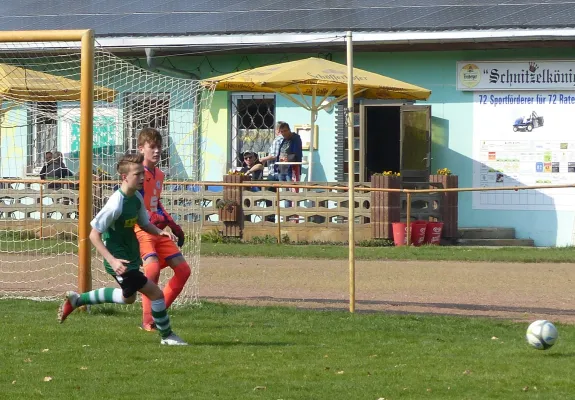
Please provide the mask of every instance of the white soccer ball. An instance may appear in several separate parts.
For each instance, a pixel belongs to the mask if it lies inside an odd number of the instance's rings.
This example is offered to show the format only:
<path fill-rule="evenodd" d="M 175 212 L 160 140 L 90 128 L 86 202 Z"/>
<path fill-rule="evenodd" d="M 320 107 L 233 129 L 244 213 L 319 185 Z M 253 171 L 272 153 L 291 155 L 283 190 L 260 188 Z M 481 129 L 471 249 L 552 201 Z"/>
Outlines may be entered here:
<path fill-rule="evenodd" d="M 539 350 L 546 350 L 552 347 L 556 342 L 558 338 L 558 332 L 556 328 L 550 321 L 544 320 L 537 320 L 529 325 L 527 329 L 526 336 L 527 342 L 533 347 Z"/>

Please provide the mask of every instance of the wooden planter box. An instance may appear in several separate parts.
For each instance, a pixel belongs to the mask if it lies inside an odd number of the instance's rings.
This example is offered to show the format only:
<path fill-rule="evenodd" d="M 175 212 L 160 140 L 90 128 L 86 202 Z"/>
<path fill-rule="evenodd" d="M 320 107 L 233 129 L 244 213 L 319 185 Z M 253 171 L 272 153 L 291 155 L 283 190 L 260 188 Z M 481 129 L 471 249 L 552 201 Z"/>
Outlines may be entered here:
<path fill-rule="evenodd" d="M 230 211 L 218 210 L 219 216 L 223 226 L 222 228 L 223 236 L 228 237 L 242 237 L 243 224 L 242 195 L 243 191 L 241 187 L 233 186 L 225 186 L 223 193 L 223 201 L 233 201 L 238 204 L 234 207 L 234 211 Z M 242 183 L 246 177 L 239 175 L 224 175 L 222 180 L 226 183 Z"/>
<path fill-rule="evenodd" d="M 400 220 L 400 192 L 377 192 L 371 191 L 371 216 L 372 238 L 377 239 L 393 239 L 393 234 L 392 223 Z M 377 188 L 399 189 L 401 184 L 401 179 L 397 177 L 378 175 L 371 176 L 371 187 Z"/>
<path fill-rule="evenodd" d="M 442 238 L 450 239 L 454 239 L 458 237 L 458 192 L 445 192 L 443 196 L 442 213 L 444 225 L 442 233 Z M 430 183 L 438 183 L 441 187 L 446 189 L 451 188 L 458 188 L 458 175 L 430 175 Z"/>
<path fill-rule="evenodd" d="M 223 208 L 218 209 L 218 212 L 220 221 L 227 222 L 236 222 L 238 219 L 238 207 L 237 205 L 233 205 L 231 206 L 227 206 Z"/>

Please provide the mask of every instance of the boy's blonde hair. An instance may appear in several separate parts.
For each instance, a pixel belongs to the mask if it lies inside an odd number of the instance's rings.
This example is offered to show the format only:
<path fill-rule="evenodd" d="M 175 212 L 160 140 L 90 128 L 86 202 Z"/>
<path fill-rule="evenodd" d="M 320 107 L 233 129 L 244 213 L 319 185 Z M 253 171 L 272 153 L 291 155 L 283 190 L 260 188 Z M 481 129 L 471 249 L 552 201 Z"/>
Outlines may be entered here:
<path fill-rule="evenodd" d="M 141 130 L 138 135 L 138 147 L 143 146 L 147 143 L 154 145 L 158 145 L 158 146 L 162 144 L 162 137 L 159 131 L 154 128 L 148 127 Z"/>
<path fill-rule="evenodd" d="M 120 175 L 128 173 L 132 164 L 142 164 L 144 159 L 144 155 L 135 153 L 133 154 L 126 154 L 120 158 L 117 164 L 117 171 Z"/>

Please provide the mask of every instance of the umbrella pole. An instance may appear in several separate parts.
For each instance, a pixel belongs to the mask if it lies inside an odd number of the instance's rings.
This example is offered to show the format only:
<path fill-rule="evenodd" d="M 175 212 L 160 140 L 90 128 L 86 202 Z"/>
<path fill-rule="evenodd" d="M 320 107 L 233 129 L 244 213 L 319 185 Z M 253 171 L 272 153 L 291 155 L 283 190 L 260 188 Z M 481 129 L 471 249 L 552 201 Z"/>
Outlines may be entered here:
<path fill-rule="evenodd" d="M 310 129 L 311 127 L 310 140 L 309 158 L 308 165 L 308 174 L 307 181 L 312 183 L 313 156 L 314 158 L 314 140 L 315 122 L 317 114 L 317 110 L 315 110 L 316 109 L 312 107 L 311 114 L 311 120 Z"/>
<path fill-rule="evenodd" d="M 355 313 L 355 237 L 354 232 L 355 210 L 355 201 L 354 197 L 355 192 L 354 159 L 354 101 L 353 78 L 353 54 L 352 33 L 350 30 L 346 36 L 347 57 L 348 93 L 347 106 L 348 110 L 347 115 L 348 141 L 348 224 L 349 236 L 348 240 L 349 244 L 349 289 L 350 293 L 349 306 L 350 313 Z"/>
<path fill-rule="evenodd" d="M 310 130 L 310 144 L 309 153 L 308 174 L 307 181 L 312 182 L 313 165 L 314 149 L 314 142 L 315 124 L 317 115 L 316 98 L 316 92 L 317 88 L 314 86 L 312 90 L 311 116 Z"/>
<path fill-rule="evenodd" d="M 3 100 L 1 96 L 0 98 L 0 178 L 2 177 L 1 172 L 2 172 L 1 169 L 2 161 L 1 163 L 2 154 L 1 150 L 2 142 L 2 127 L 4 119 L 4 113 L 2 108 L 3 106 Z"/>

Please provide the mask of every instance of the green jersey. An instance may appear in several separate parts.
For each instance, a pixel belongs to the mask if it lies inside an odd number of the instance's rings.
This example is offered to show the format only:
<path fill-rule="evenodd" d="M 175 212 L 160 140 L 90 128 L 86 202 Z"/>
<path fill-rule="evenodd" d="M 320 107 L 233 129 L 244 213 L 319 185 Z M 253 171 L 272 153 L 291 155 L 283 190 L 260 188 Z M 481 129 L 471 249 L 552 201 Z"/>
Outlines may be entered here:
<path fill-rule="evenodd" d="M 143 199 L 140 193 L 136 192 L 133 196 L 128 197 L 120 190 L 116 190 L 112 195 L 102 209 L 91 222 L 91 226 L 102 234 L 102 238 L 106 247 L 115 258 L 127 260 L 130 263 L 126 266 L 128 270 L 135 269 L 139 269 L 142 264 L 140 253 L 138 240 L 134 231 L 134 227 L 137 223 L 141 228 L 149 224 L 149 218 L 146 210 L 143 204 Z M 106 260 L 104 260 L 104 265 L 108 274 L 115 275 L 114 271 Z"/>

